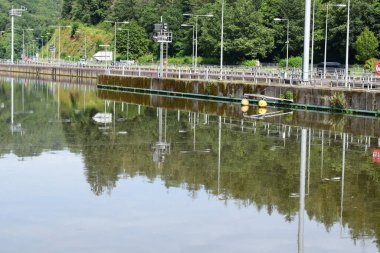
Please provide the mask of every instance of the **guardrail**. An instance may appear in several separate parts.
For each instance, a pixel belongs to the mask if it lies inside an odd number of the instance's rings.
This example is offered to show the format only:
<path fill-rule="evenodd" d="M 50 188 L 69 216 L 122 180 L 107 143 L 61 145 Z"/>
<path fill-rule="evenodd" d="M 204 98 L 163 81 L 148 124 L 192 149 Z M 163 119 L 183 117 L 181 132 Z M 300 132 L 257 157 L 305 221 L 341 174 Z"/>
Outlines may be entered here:
<path fill-rule="evenodd" d="M 188 66 L 182 66 L 168 65 L 164 70 L 163 77 L 167 78 L 184 79 L 211 80 L 217 80 L 240 81 L 254 83 L 264 82 L 268 84 L 276 83 L 294 85 L 298 84 L 302 85 L 302 70 L 297 68 L 290 68 L 287 73 L 283 68 L 268 68 L 256 67 L 234 66 L 225 67 L 221 73 L 219 68 L 215 66 L 202 66 L 195 68 Z M 60 63 L 52 61 L 19 61 L 12 65 L 21 66 L 34 66 L 77 69 L 88 69 L 95 70 L 101 74 L 122 75 L 157 78 L 159 73 L 159 67 L 156 65 L 112 65 L 96 63 L 81 64 L 78 62 L 62 62 Z M 364 72 L 359 75 L 350 75 L 346 86 L 345 74 L 343 70 L 335 70 L 337 71 L 327 73 L 325 79 L 323 78 L 322 71 L 316 71 L 314 76 L 308 85 L 334 87 L 353 89 L 357 89 L 380 90 L 380 76 L 377 76 L 372 73 Z M 0 64 L 12 64 L 7 61 L 0 61 Z"/>

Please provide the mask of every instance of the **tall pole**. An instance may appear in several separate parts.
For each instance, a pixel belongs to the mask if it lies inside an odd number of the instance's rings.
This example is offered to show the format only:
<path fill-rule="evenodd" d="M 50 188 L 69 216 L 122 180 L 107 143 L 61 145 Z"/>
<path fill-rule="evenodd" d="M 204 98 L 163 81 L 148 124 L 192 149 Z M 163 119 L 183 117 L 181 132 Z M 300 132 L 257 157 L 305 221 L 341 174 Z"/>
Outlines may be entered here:
<path fill-rule="evenodd" d="M 313 6 L 312 23 L 312 36 L 311 57 L 310 74 L 310 79 L 313 80 L 314 80 L 314 47 L 315 29 L 315 14 L 316 0 L 313 0 Z"/>
<path fill-rule="evenodd" d="M 195 28 L 196 27 L 192 26 L 192 32 L 193 30 L 192 39 L 192 65 L 194 69 L 195 66 Z"/>
<path fill-rule="evenodd" d="M 25 56 L 25 31 L 23 28 L 23 37 L 22 52 L 22 60 L 24 60 Z"/>
<path fill-rule="evenodd" d="M 60 66 L 61 56 L 61 26 L 59 26 L 59 39 L 58 37 L 59 42 L 57 43 L 59 43 L 58 54 L 58 63 Z"/>
<path fill-rule="evenodd" d="M 14 17 L 12 14 L 11 19 L 11 62 L 13 65 L 14 61 Z"/>
<path fill-rule="evenodd" d="M 222 1 L 222 5 L 221 22 L 221 44 L 220 61 L 220 78 L 222 81 L 223 77 L 223 59 L 224 41 L 224 0 L 220 0 Z"/>
<path fill-rule="evenodd" d="M 129 41 L 130 37 L 129 28 L 127 31 L 127 62 L 129 65 L 128 61 L 129 63 Z"/>
<path fill-rule="evenodd" d="M 310 31 L 311 11 L 311 0 L 305 0 L 305 20 L 304 39 L 304 44 L 303 63 L 303 77 L 302 79 L 304 83 L 308 83 L 309 81 L 309 69 L 310 49 Z"/>
<path fill-rule="evenodd" d="M 329 6 L 327 3 L 326 19 L 325 30 L 325 40 L 324 57 L 324 64 L 323 77 L 325 80 L 326 76 L 326 69 L 327 53 L 327 39 L 328 23 Z"/>
<path fill-rule="evenodd" d="M 196 16 L 196 26 L 195 30 L 196 28 L 195 37 L 195 64 L 194 62 L 195 66 L 194 66 L 196 70 L 197 66 L 197 62 L 198 58 L 197 60 L 198 52 L 198 16 Z"/>
<path fill-rule="evenodd" d="M 345 87 L 349 86 L 348 85 L 349 66 L 349 45 L 350 21 L 350 0 L 348 0 L 347 7 L 348 11 L 347 16 L 347 30 L 346 47 L 346 58 L 345 81 Z"/>
<path fill-rule="evenodd" d="M 286 60 L 286 75 L 287 77 L 289 62 L 289 30 L 290 22 L 288 18 L 287 21 L 287 39 L 286 43 L 287 45 Z"/>
<path fill-rule="evenodd" d="M 116 65 L 116 55 L 117 39 L 117 33 L 116 35 L 117 31 L 117 22 L 115 22 L 115 26 L 114 39 L 114 58 L 113 56 L 114 60 L 114 65 Z"/>
<path fill-rule="evenodd" d="M 85 60 L 87 60 L 87 36 L 85 32 Z"/>

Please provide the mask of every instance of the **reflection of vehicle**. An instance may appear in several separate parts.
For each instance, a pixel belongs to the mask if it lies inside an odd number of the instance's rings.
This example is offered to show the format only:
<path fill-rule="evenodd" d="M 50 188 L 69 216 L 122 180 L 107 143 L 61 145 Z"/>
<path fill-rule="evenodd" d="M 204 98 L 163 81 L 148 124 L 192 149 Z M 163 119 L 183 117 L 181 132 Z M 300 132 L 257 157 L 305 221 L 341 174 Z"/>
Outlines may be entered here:
<path fill-rule="evenodd" d="M 343 65 L 337 62 L 326 62 L 326 73 L 334 73 L 342 71 L 344 72 L 344 68 Z M 322 62 L 317 65 L 317 70 L 319 73 L 323 73 L 324 69 L 324 62 Z"/>
<path fill-rule="evenodd" d="M 104 123 L 104 124 L 108 123 L 112 123 L 112 114 L 110 113 L 97 113 L 93 118 L 94 121 L 98 123 Z"/>

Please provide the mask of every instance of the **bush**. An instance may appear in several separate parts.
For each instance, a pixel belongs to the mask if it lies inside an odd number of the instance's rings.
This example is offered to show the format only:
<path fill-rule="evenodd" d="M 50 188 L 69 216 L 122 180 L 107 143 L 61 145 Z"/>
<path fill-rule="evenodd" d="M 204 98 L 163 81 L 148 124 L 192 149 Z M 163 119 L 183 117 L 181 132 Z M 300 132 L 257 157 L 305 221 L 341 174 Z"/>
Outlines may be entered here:
<path fill-rule="evenodd" d="M 331 98 L 330 97 L 331 107 L 341 109 L 346 109 L 347 107 L 347 103 L 343 92 L 339 92 L 341 93 L 335 93 Z"/>
<path fill-rule="evenodd" d="M 137 61 L 139 62 L 137 63 L 150 63 L 154 62 L 154 56 L 152 54 L 149 54 L 139 57 Z"/>
<path fill-rule="evenodd" d="M 370 59 L 365 62 L 364 68 L 371 71 L 371 72 L 375 72 L 375 70 L 376 64 L 379 60 L 375 58 L 372 58 Z"/>
<path fill-rule="evenodd" d="M 298 68 L 302 66 L 302 57 L 290 57 L 289 60 L 289 67 L 293 67 Z M 286 66 L 286 59 L 281 59 L 279 62 L 280 67 L 281 67 L 285 68 Z"/>
<path fill-rule="evenodd" d="M 243 60 L 245 61 L 241 62 L 241 65 L 251 67 L 253 67 L 257 66 L 257 60 L 253 59 L 251 60 Z"/>

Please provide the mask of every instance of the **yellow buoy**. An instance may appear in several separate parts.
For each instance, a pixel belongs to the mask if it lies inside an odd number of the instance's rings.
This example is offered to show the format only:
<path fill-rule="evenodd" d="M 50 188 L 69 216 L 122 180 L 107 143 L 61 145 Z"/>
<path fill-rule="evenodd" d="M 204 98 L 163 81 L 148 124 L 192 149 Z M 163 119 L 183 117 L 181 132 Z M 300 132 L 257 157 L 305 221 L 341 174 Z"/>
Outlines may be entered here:
<path fill-rule="evenodd" d="M 249 103 L 248 99 L 244 99 L 241 101 L 241 105 L 246 106 L 250 105 L 249 104 Z"/>
<path fill-rule="evenodd" d="M 242 112 L 245 113 L 249 111 L 249 106 L 242 106 L 241 109 Z"/>
<path fill-rule="evenodd" d="M 262 115 L 267 113 L 267 108 L 259 108 L 258 110 L 258 114 Z"/>
<path fill-rule="evenodd" d="M 260 100 L 258 104 L 258 106 L 262 108 L 267 107 L 267 102 L 264 100 Z"/>

